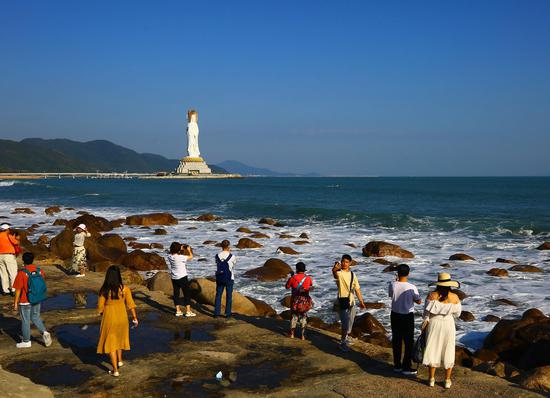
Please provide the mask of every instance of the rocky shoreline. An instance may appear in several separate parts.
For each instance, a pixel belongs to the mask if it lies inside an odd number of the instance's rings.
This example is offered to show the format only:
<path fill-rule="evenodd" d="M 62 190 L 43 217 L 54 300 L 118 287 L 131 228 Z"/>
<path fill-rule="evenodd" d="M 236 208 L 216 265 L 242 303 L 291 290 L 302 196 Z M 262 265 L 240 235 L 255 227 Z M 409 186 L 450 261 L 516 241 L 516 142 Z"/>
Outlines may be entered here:
<path fill-rule="evenodd" d="M 304 343 L 291 341 L 283 336 L 287 326 L 288 310 L 278 314 L 268 303 L 236 293 L 233 304 L 238 319 L 225 322 L 211 319 L 215 283 L 204 277 L 193 281 L 194 306 L 201 314 L 194 320 L 178 320 L 173 317 L 170 296 L 172 289 L 168 274 L 160 272 L 145 283 L 139 272 L 167 269 L 164 258 L 155 252 L 143 251 L 153 248 L 152 244 L 145 246 L 130 235 L 123 237 L 115 233 L 116 228 L 125 225 L 137 228 L 152 228 L 155 235 L 167 234 L 163 226 L 178 224 L 178 219 L 168 213 L 135 215 L 113 221 L 85 213 L 71 220 L 55 219 L 54 224 L 66 227 L 54 237 L 33 236 L 38 224 L 21 231 L 23 249 L 33 251 L 47 272 L 52 301 L 65 294 L 68 307 L 43 312 L 47 327 L 53 327 L 56 343 L 48 350 L 36 343 L 30 351 L 15 351 L 14 338 L 18 331 L 18 322 L 9 309 L 9 300 L 2 297 L 2 338 L 0 346 L 1 374 L 6 379 L 6 370 L 33 377 L 41 385 L 48 381 L 32 375 L 34 369 L 46 375 L 57 372 L 68 364 L 80 374 L 73 376 L 79 383 L 68 386 L 64 380 L 50 387 L 56 396 L 116 396 L 135 389 L 145 396 L 174 396 L 186 392 L 196 396 L 240 396 L 255 395 L 292 396 L 304 391 L 313 383 L 319 386 L 318 396 L 364 396 L 366 390 L 377 396 L 394 396 L 407 389 L 414 396 L 428 396 L 435 393 L 416 380 L 396 380 L 387 363 L 391 358 L 386 328 L 369 312 L 357 318 L 352 334 L 361 340 L 350 355 L 337 352 L 336 339 L 340 326 L 311 316 L 311 341 Z M 511 396 L 532 396 L 518 386 L 546 392 L 550 391 L 550 369 L 548 361 L 550 350 L 550 318 L 533 308 L 525 312 L 521 320 L 491 319 L 497 322 L 481 349 L 473 353 L 463 348 L 457 348 L 456 391 L 471 396 L 484 396 L 482 392 L 499 391 Z M 98 321 L 92 308 L 76 308 L 84 293 L 97 291 L 105 269 L 112 264 L 122 265 L 125 282 L 136 292 L 139 313 L 146 317 L 141 337 L 132 342 L 138 356 L 129 361 L 127 382 L 107 378 L 104 365 L 93 349 L 93 334 L 82 343 L 83 327 L 93 329 Z M 93 235 L 86 243 L 91 271 L 86 278 L 74 279 L 65 274 L 72 250 L 72 228 L 79 223 L 85 223 Z M 374 240 L 363 247 L 363 254 L 386 266 L 385 271 L 392 271 L 397 264 L 382 257 L 413 258 L 413 253 L 394 244 Z M 283 261 L 273 257 L 260 267 L 247 271 L 246 276 L 263 281 L 277 281 L 285 278 L 291 268 Z M 249 235 L 240 238 L 237 248 L 261 248 L 265 234 L 241 226 L 239 233 Z M 512 271 L 543 272 L 537 266 L 510 263 Z M 259 221 L 260 228 L 281 228 L 281 223 L 267 218 Z M 449 261 L 472 261 L 471 257 L 464 253 L 455 253 Z M 304 234 L 293 241 L 296 246 L 310 243 L 308 235 Z M 221 382 L 216 382 L 213 376 L 218 368 L 228 374 Z M 506 277 L 506 269 L 490 269 L 488 275 Z M 216 215 L 204 214 L 196 219 L 202 222 L 216 221 Z M 62 209 L 53 205 L 43 211 L 53 217 Z M 380 386 L 377 391 L 365 386 L 376 379 Z M 280 251 L 291 255 L 298 250 L 282 246 Z M 138 347 L 142 344 L 153 346 L 153 350 L 144 352 Z M 466 321 L 475 315 L 465 312 L 460 318 Z M 550 243 L 544 242 L 538 249 L 548 250 Z M 33 210 L 20 208 L 15 213 L 24 213 Z M 374 309 L 383 303 L 368 303 Z M 504 264 L 514 260 L 498 259 Z M 216 240 L 204 244 L 217 245 Z M 158 338 L 158 348 L 153 343 Z"/>

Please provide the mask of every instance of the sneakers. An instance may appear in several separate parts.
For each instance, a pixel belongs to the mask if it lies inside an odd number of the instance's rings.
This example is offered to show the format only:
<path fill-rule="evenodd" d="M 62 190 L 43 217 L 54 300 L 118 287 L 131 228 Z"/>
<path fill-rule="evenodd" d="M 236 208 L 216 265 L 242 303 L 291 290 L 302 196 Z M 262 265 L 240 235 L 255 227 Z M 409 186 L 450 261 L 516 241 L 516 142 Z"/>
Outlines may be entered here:
<path fill-rule="evenodd" d="M 179 311 L 178 310 L 175 314 L 176 317 L 180 317 L 183 316 L 183 312 Z"/>
<path fill-rule="evenodd" d="M 429 381 L 429 385 L 430 387 L 434 387 L 435 385 L 435 380 L 434 378 L 430 378 Z"/>
<path fill-rule="evenodd" d="M 108 373 L 114 377 L 119 377 L 120 375 L 118 371 L 113 371 L 109 370 Z"/>
<path fill-rule="evenodd" d="M 451 380 L 450 379 L 446 379 L 448 380 L 445 380 L 445 389 L 450 389 L 452 384 Z"/>
<path fill-rule="evenodd" d="M 356 343 L 357 341 L 357 339 L 350 336 L 347 336 L 345 340 L 347 345 L 352 345 Z"/>
<path fill-rule="evenodd" d="M 31 346 L 31 341 L 27 341 L 29 342 L 21 342 L 16 344 L 16 348 L 30 348 Z"/>
<path fill-rule="evenodd" d="M 85 277 L 85 274 L 77 274 L 76 273 L 75 278 Z"/>
<path fill-rule="evenodd" d="M 403 370 L 401 373 L 406 376 L 410 376 L 417 375 L 417 370 Z"/>
<path fill-rule="evenodd" d="M 186 312 L 185 316 L 188 317 L 195 317 L 196 315 L 196 314 L 190 311 L 188 312 Z"/>
<path fill-rule="evenodd" d="M 45 346 L 47 347 L 51 346 L 52 342 L 51 334 L 48 332 L 46 331 L 42 334 Z"/>
<path fill-rule="evenodd" d="M 119 360 L 118 365 L 119 368 L 123 366 L 124 364 L 121 360 L 120 362 Z"/>
<path fill-rule="evenodd" d="M 341 351 L 346 352 L 350 351 L 350 348 L 346 340 L 344 340 L 340 343 L 339 347 Z"/>

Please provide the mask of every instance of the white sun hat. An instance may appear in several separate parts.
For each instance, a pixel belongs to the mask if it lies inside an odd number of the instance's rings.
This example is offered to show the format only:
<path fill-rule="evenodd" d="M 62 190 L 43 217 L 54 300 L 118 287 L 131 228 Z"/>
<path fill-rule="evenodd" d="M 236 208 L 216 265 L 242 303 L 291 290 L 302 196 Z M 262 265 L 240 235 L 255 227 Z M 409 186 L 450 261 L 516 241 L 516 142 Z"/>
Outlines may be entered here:
<path fill-rule="evenodd" d="M 79 228 L 83 230 L 87 229 L 86 228 L 86 225 L 82 223 L 78 225 L 77 226 L 75 229 Z"/>
<path fill-rule="evenodd" d="M 10 229 L 10 225 L 6 223 L 4 223 L 0 225 L 0 230 L 5 231 L 9 229 Z"/>

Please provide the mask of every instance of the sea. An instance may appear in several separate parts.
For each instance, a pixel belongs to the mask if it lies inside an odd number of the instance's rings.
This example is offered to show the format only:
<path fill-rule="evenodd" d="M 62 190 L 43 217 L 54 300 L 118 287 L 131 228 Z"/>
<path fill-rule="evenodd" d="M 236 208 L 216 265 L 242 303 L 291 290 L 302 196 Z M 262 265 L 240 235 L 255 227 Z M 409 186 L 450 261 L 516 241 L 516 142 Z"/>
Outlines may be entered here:
<path fill-rule="evenodd" d="M 180 220 L 178 225 L 165 226 L 168 235 L 154 236 L 152 230 L 124 226 L 113 231 L 123 236 L 133 236 L 146 243 L 158 242 L 167 247 L 173 241 L 185 242 L 193 247 L 197 259 L 204 258 L 208 261 L 191 261 L 188 266 L 191 277 L 201 277 L 213 275 L 216 247 L 202 242 L 229 239 L 233 244 L 246 235 L 235 231 L 242 226 L 270 235 L 268 239 L 258 239 L 263 248 L 233 251 L 237 257 L 236 288 L 240 292 L 266 301 L 278 311 L 286 309 L 279 302 L 287 293 L 283 282 L 261 282 L 242 277 L 245 271 L 262 265 L 270 258 L 280 258 L 292 266 L 299 261 L 304 261 L 315 285 L 312 295 L 315 304 L 311 314 L 330 322 L 338 319 L 332 308 L 337 293 L 330 267 L 344 254 L 350 254 L 358 263 L 354 268 L 366 301 L 386 303 L 385 308 L 369 311 L 389 329 L 389 312 L 388 283 L 395 279 L 395 274 L 381 272 L 386 267 L 362 256 L 361 247 L 370 241 L 379 240 L 395 243 L 414 253 L 414 259 L 386 259 L 411 265 L 410 281 L 416 284 L 422 296 L 427 295 L 438 272 L 447 271 L 462 284 L 462 289 L 468 296 L 463 302 L 463 309 L 476 316 L 472 322 L 457 321 L 457 337 L 459 343 L 475 350 L 495 324 L 482 320 L 490 314 L 505 318 L 519 317 L 528 308 L 537 307 L 546 313 L 550 313 L 550 251 L 535 250 L 543 241 L 550 241 L 550 177 L 500 178 L 256 178 L 211 180 L 73 179 L 46 179 L 19 181 L 0 181 L 0 215 L 17 227 L 23 228 L 42 221 L 34 237 L 44 234 L 53 237 L 63 228 L 51 225 L 56 218 L 74 219 L 81 210 L 111 219 L 148 212 L 170 212 Z M 510 272 L 506 279 L 485 274 L 492 267 L 509 268 L 509 264 L 494 263 L 500 257 L 543 268 L 543 273 Z M 304 232 L 309 236 L 308 244 L 298 246 L 278 235 L 284 233 L 297 237 Z M 263 229 L 258 222 L 261 217 L 272 217 L 286 226 Z M 192 219 L 203 213 L 212 213 L 223 218 L 214 222 L 199 222 Z M 474 257 L 474 261 L 450 261 L 449 256 L 455 253 L 465 253 Z M 63 206 L 63 211 L 53 216 L 46 216 L 44 208 L 53 205 Z M 293 247 L 300 255 L 287 255 L 276 251 L 279 246 Z M 10 214 L 15 207 L 30 207 L 36 214 Z M 498 304 L 497 299 L 509 299 L 517 305 Z M 417 324 L 422 314 L 422 306 L 416 306 Z M 441 268 L 444 263 L 450 264 L 450 268 Z"/>

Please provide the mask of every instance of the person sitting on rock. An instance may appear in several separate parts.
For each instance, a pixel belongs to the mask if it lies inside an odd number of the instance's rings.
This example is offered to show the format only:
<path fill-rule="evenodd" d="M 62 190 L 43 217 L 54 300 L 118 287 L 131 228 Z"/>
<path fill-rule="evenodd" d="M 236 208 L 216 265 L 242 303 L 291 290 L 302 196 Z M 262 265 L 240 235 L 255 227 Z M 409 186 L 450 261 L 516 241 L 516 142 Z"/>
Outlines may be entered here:
<path fill-rule="evenodd" d="M 307 312 L 312 308 L 312 300 L 308 293 L 313 286 L 313 282 L 311 277 L 305 274 L 306 266 L 303 262 L 298 262 L 296 265 L 296 274 L 292 274 L 286 283 L 286 289 L 292 289 L 291 304 L 291 312 L 292 314 L 290 328 L 289 337 L 294 338 L 296 326 L 300 323 L 301 331 L 301 339 L 305 341 L 305 333 L 307 322 Z"/>
<path fill-rule="evenodd" d="M 349 351 L 349 345 L 353 342 L 349 335 L 352 330 L 356 313 L 355 294 L 360 301 L 360 308 L 365 309 L 366 307 L 363 300 L 358 281 L 355 274 L 350 269 L 352 259 L 350 255 L 346 254 L 341 257 L 341 262 L 336 262 L 332 269 L 332 273 L 338 288 L 338 296 L 339 312 L 341 323 L 341 338 L 340 347 L 342 351 Z"/>
<path fill-rule="evenodd" d="M 183 245 L 177 242 L 173 242 L 170 246 L 170 252 L 168 259 L 170 273 L 173 289 L 173 298 L 176 311 L 175 316 L 179 317 L 184 315 L 182 311 L 182 304 L 186 307 L 185 317 L 193 317 L 197 315 L 191 311 L 190 302 L 190 289 L 187 268 L 186 266 L 187 262 L 193 258 L 193 253 L 191 247 L 187 245 Z M 183 300 L 180 299 L 180 289 L 183 293 Z"/>
<path fill-rule="evenodd" d="M 225 314 L 226 318 L 230 318 L 232 314 L 232 297 L 234 281 L 234 269 L 236 262 L 236 257 L 231 253 L 230 242 L 227 240 L 222 240 L 221 245 L 222 251 L 215 256 L 216 266 L 217 264 L 216 277 L 216 291 L 214 317 L 220 316 L 221 310 L 221 303 L 224 290 L 226 291 L 226 295 Z"/>
<path fill-rule="evenodd" d="M 460 288 L 459 282 L 452 280 L 450 274 L 442 272 L 438 274 L 438 280 L 435 284 L 437 288 L 429 294 L 426 300 L 424 312 L 424 320 L 422 328 L 427 330 L 426 346 L 423 357 L 423 364 L 429 367 L 429 384 L 432 388 L 435 384 L 435 370 L 442 365 L 445 369 L 445 389 L 451 388 L 451 375 L 455 360 L 456 331 L 454 319 L 459 317 L 462 310 L 459 298 L 455 293 L 451 292 L 451 287 Z"/>
<path fill-rule="evenodd" d="M 31 348 L 31 322 L 34 324 L 42 335 L 45 346 L 48 347 L 52 344 L 52 339 L 50 334 L 46 329 L 40 315 L 41 302 L 46 298 L 46 287 L 44 279 L 44 272 L 38 267 L 33 265 L 34 259 L 34 253 L 27 252 L 22 255 L 23 267 L 17 274 L 13 286 L 15 290 L 14 311 L 19 312 L 22 323 L 22 342 L 16 344 L 17 348 Z M 34 286 L 32 293 L 28 286 Z M 30 283 L 31 278 L 34 280 Z"/>
<path fill-rule="evenodd" d="M 123 366 L 122 357 L 122 350 L 130 350 L 129 333 L 129 326 L 127 310 L 130 310 L 133 318 L 133 326 L 137 328 L 138 322 L 137 315 L 135 310 L 136 306 L 132 297 L 131 289 L 123 284 L 120 270 L 118 266 L 112 265 L 106 271 L 103 285 L 100 289 L 97 309 L 98 315 L 102 315 L 102 319 L 100 329 L 100 335 L 97 350 L 97 354 L 109 354 L 113 369 L 108 372 L 113 376 L 119 377 L 119 368 Z"/>
<path fill-rule="evenodd" d="M 86 249 L 84 248 L 85 239 L 91 237 L 91 234 L 88 232 L 85 224 L 80 224 L 75 228 L 75 232 L 73 244 L 72 269 L 76 277 L 84 277 L 87 269 Z"/>

